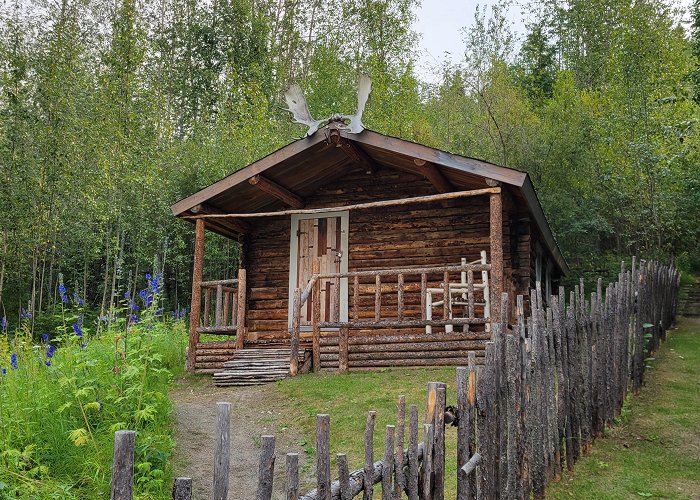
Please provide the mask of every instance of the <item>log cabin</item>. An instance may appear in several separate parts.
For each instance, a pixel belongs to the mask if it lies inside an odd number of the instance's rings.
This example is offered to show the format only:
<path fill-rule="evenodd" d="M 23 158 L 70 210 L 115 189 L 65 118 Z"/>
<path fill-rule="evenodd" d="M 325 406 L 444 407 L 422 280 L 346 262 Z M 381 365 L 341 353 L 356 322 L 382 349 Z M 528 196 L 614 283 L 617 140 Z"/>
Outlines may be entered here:
<path fill-rule="evenodd" d="M 465 365 L 468 351 L 476 351 L 478 359 L 491 335 L 493 322 L 510 316 L 517 294 L 526 296 L 538 281 L 546 298 L 568 268 L 547 222 L 528 174 L 367 130 L 352 134 L 342 121 L 333 121 L 311 135 L 296 141 L 172 205 L 173 214 L 195 224 L 194 268 L 187 368 L 191 371 L 213 373 L 218 385 L 235 385 L 272 380 L 307 370 L 369 370 L 400 366 Z M 206 230 L 231 238 L 240 243 L 240 267 L 236 280 L 202 281 L 203 259 Z M 222 341 L 199 342 L 202 334 L 224 336 Z M 507 309 L 501 307 L 504 292 L 509 297 Z"/>

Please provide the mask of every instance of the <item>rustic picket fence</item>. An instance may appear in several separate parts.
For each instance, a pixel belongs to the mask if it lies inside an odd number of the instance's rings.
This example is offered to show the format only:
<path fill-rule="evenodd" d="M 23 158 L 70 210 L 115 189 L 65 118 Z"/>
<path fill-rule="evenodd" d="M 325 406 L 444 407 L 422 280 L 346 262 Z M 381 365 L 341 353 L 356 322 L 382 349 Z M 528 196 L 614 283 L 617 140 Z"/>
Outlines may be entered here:
<path fill-rule="evenodd" d="M 547 482 L 559 479 L 564 466 L 570 469 L 620 413 L 627 394 L 640 391 L 648 358 L 658 347 L 675 316 L 680 274 L 673 266 L 643 261 L 638 266 L 633 258 L 631 269 L 621 268 L 617 281 L 604 287 L 600 279 L 595 290 L 587 297 L 582 283 L 566 298 L 562 287 L 557 295 L 543 297 L 539 286 L 531 292 L 528 305 L 522 296 L 517 296 L 512 324 L 508 323 L 508 294 L 502 295 L 500 321 L 493 324 L 493 341 L 487 344 L 483 366 L 477 366 L 475 352 L 468 353 L 468 367 L 457 369 L 457 409 L 446 408 L 447 385 L 439 382 L 428 383 L 423 440 L 420 444 L 417 405 L 408 406 L 408 445 L 406 449 L 406 400 L 400 395 L 396 425 L 386 426 L 383 458 L 374 462 L 373 441 L 376 413 L 370 410 L 365 427 L 365 467 L 350 474 L 346 454 L 337 454 L 338 480 L 332 481 L 330 447 L 330 417 L 324 413 L 316 416 L 316 488 L 305 495 L 299 492 L 299 454 L 286 454 L 285 499 L 290 500 L 349 500 L 361 494 L 364 500 L 372 500 L 374 485 L 382 483 L 381 499 L 443 500 L 445 488 L 445 419 L 457 425 L 457 499 L 543 498 Z M 112 499 L 132 499 L 134 432 L 121 430 L 115 434 Z M 230 403 L 218 403 L 213 500 L 227 500 L 228 492 Z M 275 436 L 262 436 L 256 500 L 271 500 L 275 462 Z M 192 487 L 190 478 L 176 478 L 172 498 L 180 500 L 190 499 Z"/>

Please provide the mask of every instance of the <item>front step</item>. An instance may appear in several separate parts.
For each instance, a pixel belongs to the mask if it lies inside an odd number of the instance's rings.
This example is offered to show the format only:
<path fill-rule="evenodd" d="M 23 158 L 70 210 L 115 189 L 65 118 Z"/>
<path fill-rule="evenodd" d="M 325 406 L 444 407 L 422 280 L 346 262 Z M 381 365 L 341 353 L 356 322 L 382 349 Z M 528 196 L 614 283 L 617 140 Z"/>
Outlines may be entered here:
<path fill-rule="evenodd" d="M 289 366 L 291 354 L 291 348 L 247 348 L 235 351 L 231 360 L 224 362 L 222 371 L 218 371 L 213 374 L 213 381 L 216 386 L 245 386 L 265 384 L 286 378 L 289 374 Z M 310 359 L 308 350 L 300 349 L 299 356 L 299 371 L 303 372 Z"/>

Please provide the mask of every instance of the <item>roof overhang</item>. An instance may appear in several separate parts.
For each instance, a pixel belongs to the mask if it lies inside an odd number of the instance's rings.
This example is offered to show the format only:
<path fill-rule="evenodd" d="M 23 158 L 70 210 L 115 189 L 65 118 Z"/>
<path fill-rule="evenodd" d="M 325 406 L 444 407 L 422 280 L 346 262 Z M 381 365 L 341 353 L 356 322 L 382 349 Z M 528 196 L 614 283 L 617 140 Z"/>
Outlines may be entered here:
<path fill-rule="evenodd" d="M 352 134 L 343 129 L 330 126 L 316 132 L 312 136 L 297 140 L 263 158 L 172 205 L 172 213 L 179 217 L 202 213 L 202 207 L 225 213 L 251 213 L 259 211 L 277 211 L 286 208 L 277 195 L 261 192 L 255 179 L 263 176 L 273 185 L 289 190 L 289 195 L 301 197 L 310 194 L 328 182 L 343 175 L 359 161 L 366 163 L 370 169 L 373 162 L 420 174 L 423 162 L 435 166 L 444 177 L 457 186 L 476 188 L 483 187 L 484 179 L 499 182 L 517 192 L 525 203 L 554 261 L 563 273 L 570 271 L 552 233 L 530 178 L 527 173 L 493 164 L 480 160 L 453 154 L 416 143 L 377 133 L 366 129 L 361 134 Z M 353 147 L 354 153 L 335 146 L 330 137 L 331 132 Z M 213 225 L 211 230 L 230 236 L 240 231 L 234 225 L 224 228 Z M 238 221 L 238 225 L 245 225 L 244 221 Z"/>

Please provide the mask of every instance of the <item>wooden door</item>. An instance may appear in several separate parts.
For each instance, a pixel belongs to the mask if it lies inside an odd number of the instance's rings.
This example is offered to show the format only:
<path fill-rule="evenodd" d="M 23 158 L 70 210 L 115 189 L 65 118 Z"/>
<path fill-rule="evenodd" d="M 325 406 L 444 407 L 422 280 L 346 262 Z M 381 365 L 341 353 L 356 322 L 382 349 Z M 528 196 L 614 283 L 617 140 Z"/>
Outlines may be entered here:
<path fill-rule="evenodd" d="M 313 275 L 313 263 L 318 260 L 321 274 L 338 273 L 347 271 L 347 213 L 343 213 L 315 218 L 292 218 L 292 232 L 290 272 L 290 297 L 292 297 L 294 288 L 304 289 Z M 347 279 L 330 278 L 321 280 L 321 321 L 337 322 L 347 318 Z M 313 314 L 312 301 L 308 300 L 302 308 L 301 326 L 307 329 L 311 327 Z"/>

